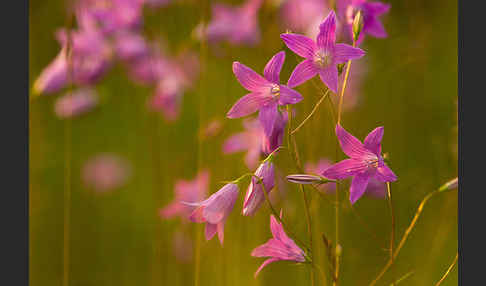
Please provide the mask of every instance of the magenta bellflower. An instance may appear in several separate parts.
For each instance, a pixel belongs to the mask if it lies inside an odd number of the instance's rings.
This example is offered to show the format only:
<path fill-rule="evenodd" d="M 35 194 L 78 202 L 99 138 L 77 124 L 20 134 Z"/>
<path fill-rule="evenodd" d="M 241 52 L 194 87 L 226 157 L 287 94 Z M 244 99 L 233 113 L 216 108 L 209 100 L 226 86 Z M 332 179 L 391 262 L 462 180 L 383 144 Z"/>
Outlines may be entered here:
<path fill-rule="evenodd" d="M 292 261 L 300 263 L 306 261 L 304 251 L 298 246 L 295 243 L 292 239 L 287 236 L 285 232 L 281 223 L 280 224 L 272 214 L 270 217 L 270 227 L 272 234 L 273 238 L 269 239 L 265 244 L 259 246 L 252 251 L 251 255 L 254 257 L 270 257 L 256 270 L 255 278 L 261 270 L 269 264 L 273 262 L 285 260 L 288 261 Z"/>
<path fill-rule="evenodd" d="M 123 186 L 129 179 L 132 173 L 130 164 L 123 158 L 117 155 L 108 153 L 103 153 L 89 159 L 84 165 L 82 171 L 82 179 L 85 186 L 93 188 L 96 192 L 101 193 L 112 191 Z"/>
<path fill-rule="evenodd" d="M 378 17 L 388 12 L 391 6 L 390 4 L 378 2 L 369 2 L 366 0 L 338 0 L 337 5 L 340 18 L 344 20 L 345 25 L 344 29 L 351 40 L 353 36 L 352 26 L 355 15 L 360 11 L 363 18 L 362 23 L 362 28 L 357 42 L 358 46 L 363 40 L 365 35 L 369 35 L 378 38 L 384 38 L 388 36 L 383 26 Z"/>
<path fill-rule="evenodd" d="M 190 220 L 197 223 L 206 223 L 205 232 L 206 240 L 210 240 L 217 232 L 220 243 L 223 244 L 224 238 L 224 226 L 227 218 L 231 212 L 238 196 L 238 185 L 233 183 L 228 183 L 215 193 L 205 200 L 197 203 L 188 203 L 184 202 L 185 204 L 197 207 L 190 216 Z"/>
<path fill-rule="evenodd" d="M 55 112 L 58 117 L 62 119 L 76 117 L 89 111 L 93 109 L 98 103 L 98 96 L 95 90 L 88 88 L 82 88 L 64 96 L 57 99 L 55 105 Z"/>
<path fill-rule="evenodd" d="M 253 113 L 259 109 L 259 120 L 263 127 L 266 135 L 270 137 L 278 119 L 279 115 L 278 106 L 297 103 L 303 99 L 301 94 L 285 85 L 279 83 L 279 75 L 285 59 L 285 52 L 281 51 L 274 56 L 266 65 L 264 71 L 264 78 L 248 67 L 238 62 L 233 62 L 233 71 L 236 77 L 242 86 L 250 92 L 250 93 L 239 99 L 233 106 L 227 114 L 227 118 L 239 118 Z"/>
<path fill-rule="evenodd" d="M 331 11 L 319 27 L 320 31 L 315 42 L 311 39 L 302 35 L 289 33 L 280 35 L 282 39 L 289 49 L 298 55 L 306 59 L 298 64 L 292 73 L 288 81 L 288 86 L 292 88 L 301 84 L 318 74 L 323 83 L 332 91 L 336 94 L 338 87 L 338 73 L 337 64 L 347 63 L 347 60 L 360 58 L 365 54 L 363 50 L 351 46 L 346 44 L 339 43 L 335 44 L 336 17 L 334 11 Z"/>
<path fill-rule="evenodd" d="M 336 134 L 343 151 L 350 158 L 341 161 L 326 169 L 322 174 L 325 177 L 332 179 L 344 179 L 349 177 L 353 177 L 350 189 L 350 201 L 353 204 L 363 195 L 371 178 L 375 178 L 379 181 L 384 182 L 390 182 L 394 181 L 398 178 L 385 163 L 381 153 L 381 142 L 384 131 L 384 127 L 378 127 L 369 133 L 362 143 L 338 124 L 336 127 Z"/>
<path fill-rule="evenodd" d="M 243 206 L 242 214 L 245 216 L 250 216 L 254 214 L 261 206 L 261 205 L 265 200 L 265 195 L 260 181 L 256 178 L 252 176 L 251 181 L 246 193 Z M 268 195 L 273 188 L 275 184 L 275 177 L 274 164 L 269 160 L 261 163 L 257 169 L 254 174 L 256 177 L 260 178 L 263 183 L 266 192 Z"/>

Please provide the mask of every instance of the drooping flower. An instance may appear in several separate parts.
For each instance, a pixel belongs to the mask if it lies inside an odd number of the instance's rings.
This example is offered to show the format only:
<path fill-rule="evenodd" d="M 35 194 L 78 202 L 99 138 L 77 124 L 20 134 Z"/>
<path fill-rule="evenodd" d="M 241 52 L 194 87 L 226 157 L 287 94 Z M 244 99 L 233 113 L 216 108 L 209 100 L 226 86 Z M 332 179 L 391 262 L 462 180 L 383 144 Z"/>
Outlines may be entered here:
<path fill-rule="evenodd" d="M 105 73 L 111 65 L 112 57 L 112 49 L 104 37 L 96 31 L 90 31 L 80 30 L 71 32 L 72 48 L 72 55 L 69 59 L 69 64 L 67 55 L 68 37 L 66 30 L 62 29 L 57 32 L 56 36 L 61 45 L 61 50 L 57 57 L 42 71 L 39 77 L 34 84 L 34 91 L 39 94 L 44 93 L 52 93 L 58 91 L 70 83 L 70 80 L 76 84 L 87 85 L 97 82 Z"/>
<path fill-rule="evenodd" d="M 64 96 L 57 99 L 55 105 L 55 112 L 58 117 L 62 119 L 76 117 L 94 108 L 98 103 L 98 96 L 94 89 L 87 88 L 82 88 Z"/>
<path fill-rule="evenodd" d="M 289 33 L 285 34 L 281 34 L 281 37 L 289 49 L 290 49 L 298 55 L 306 59 L 298 64 L 292 73 L 288 82 L 288 86 L 292 88 L 301 84 L 318 74 L 323 83 L 332 91 L 336 94 L 338 86 L 338 73 L 337 64 L 347 63 L 347 60 L 360 58 L 366 53 L 362 50 L 343 43 L 335 44 L 336 17 L 334 11 L 331 11 L 319 27 L 320 31 L 315 42 L 311 39 L 302 35 Z"/>
<path fill-rule="evenodd" d="M 244 5 L 234 7 L 224 4 L 217 3 L 212 6 L 212 19 L 205 28 L 200 24 L 196 29 L 197 37 L 200 38 L 206 37 L 209 42 L 214 43 L 224 40 L 236 45 L 239 44 L 245 44 L 252 45 L 257 44 L 260 40 L 260 32 L 258 26 L 258 19 L 257 14 L 263 0 L 248 0 Z"/>
<path fill-rule="evenodd" d="M 256 177 L 252 177 L 251 181 L 246 193 L 242 213 L 244 216 L 248 216 L 252 215 L 259 209 L 261 205 L 265 200 L 265 195 L 262 186 L 260 182 Z M 268 195 L 273 188 L 275 184 L 275 177 L 274 166 L 270 159 L 263 162 L 257 169 L 254 174 L 256 176 L 261 179 L 261 180 L 266 191 Z"/>
<path fill-rule="evenodd" d="M 297 103 L 303 99 L 301 94 L 285 85 L 279 83 L 279 75 L 285 59 L 285 52 L 281 51 L 274 56 L 266 65 L 264 71 L 264 78 L 248 67 L 238 62 L 233 62 L 233 72 L 242 86 L 246 89 L 251 92 L 238 100 L 233 106 L 227 114 L 227 118 L 239 118 L 253 113 L 259 109 L 259 120 L 263 127 L 266 135 L 270 137 L 279 115 L 278 106 Z"/>
<path fill-rule="evenodd" d="M 355 15 L 360 11 L 363 18 L 362 23 L 362 28 L 357 43 L 359 45 L 363 41 L 365 34 L 378 38 L 383 38 L 388 36 L 383 26 L 378 17 L 388 12 L 391 6 L 390 4 L 378 2 L 369 2 L 366 0 L 339 0 L 337 3 L 340 19 L 343 20 L 345 27 L 345 31 L 351 40 L 353 36 L 352 26 Z"/>
<path fill-rule="evenodd" d="M 223 144 L 223 154 L 230 154 L 242 151 L 247 150 L 245 157 L 245 162 L 248 168 L 253 169 L 255 168 L 259 160 L 261 154 L 269 154 L 282 145 L 285 128 L 288 118 L 286 110 L 285 112 L 279 113 L 274 127 L 270 136 L 266 136 L 259 121 L 255 119 L 251 119 L 243 121 L 243 124 L 245 131 L 237 133 L 228 138 Z"/>
<path fill-rule="evenodd" d="M 182 201 L 190 203 L 195 203 L 201 201 L 206 196 L 208 188 L 209 182 L 209 172 L 206 170 L 202 170 L 204 171 L 199 172 L 196 177 L 192 181 L 184 180 L 179 180 L 176 182 L 174 191 L 175 193 L 175 197 L 173 201 L 169 204 L 163 208 L 159 210 L 159 214 L 162 218 L 166 219 L 171 218 L 175 216 L 179 216 L 184 220 L 188 219 L 194 208 L 196 207 L 181 203 Z"/>
<path fill-rule="evenodd" d="M 205 200 L 197 203 L 185 203 L 191 206 L 197 206 L 190 216 L 190 220 L 197 223 L 206 223 L 205 232 L 206 240 L 210 240 L 217 232 L 221 244 L 223 244 L 224 238 L 224 226 L 227 218 L 231 212 L 238 195 L 238 185 L 233 183 L 228 183 L 215 193 Z"/>
<path fill-rule="evenodd" d="M 298 262 L 306 262 L 304 251 L 300 247 L 296 245 L 294 241 L 286 235 L 286 234 L 281 223 L 280 224 L 272 214 L 270 217 L 270 227 L 272 234 L 273 238 L 269 239 L 266 243 L 254 249 L 251 254 L 254 257 L 271 257 L 266 260 L 263 263 L 258 269 L 255 274 L 255 278 L 261 270 L 269 264 L 273 262 L 278 261 L 284 260 Z"/>
<path fill-rule="evenodd" d="M 82 172 L 82 178 L 85 185 L 92 188 L 98 192 L 107 192 L 123 186 L 127 181 L 131 174 L 131 168 L 127 161 L 120 157 L 114 154 L 104 153 L 105 154 L 100 154 L 88 160 L 83 167 Z"/>
<path fill-rule="evenodd" d="M 335 164 L 324 171 L 322 175 L 328 178 L 335 179 L 341 179 L 353 177 L 350 189 L 350 200 L 353 205 L 363 194 L 371 178 L 375 178 L 379 181 L 384 182 L 390 182 L 394 181 L 398 178 L 385 163 L 381 153 L 381 141 L 383 136 L 384 128 L 379 126 L 368 134 L 363 143 L 362 143 L 338 124 L 336 127 L 336 134 L 342 149 L 345 154 L 350 157 Z"/>

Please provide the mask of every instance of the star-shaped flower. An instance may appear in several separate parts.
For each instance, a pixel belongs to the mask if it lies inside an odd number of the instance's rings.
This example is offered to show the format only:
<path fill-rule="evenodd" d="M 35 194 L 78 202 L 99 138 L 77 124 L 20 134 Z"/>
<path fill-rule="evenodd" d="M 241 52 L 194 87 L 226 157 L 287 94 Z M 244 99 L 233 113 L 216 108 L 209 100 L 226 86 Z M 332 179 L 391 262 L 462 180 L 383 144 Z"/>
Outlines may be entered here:
<path fill-rule="evenodd" d="M 384 163 L 384 159 L 381 155 L 381 142 L 384 131 L 384 127 L 378 127 L 368 134 L 363 143 L 356 138 L 339 125 L 336 125 L 336 134 L 344 153 L 350 157 L 337 163 L 325 170 L 322 174 L 324 177 L 332 179 L 341 179 L 353 177 L 350 189 L 350 200 L 353 205 L 363 194 L 371 178 L 375 178 L 379 181 L 384 182 L 390 182 L 394 181 L 398 178 L 389 167 Z"/>
<path fill-rule="evenodd" d="M 363 50 L 351 46 L 346 44 L 339 43 L 335 44 L 336 17 L 334 11 L 331 11 L 323 22 L 319 26 L 320 31 L 315 42 L 311 39 L 302 35 L 289 33 L 285 34 L 281 34 L 281 37 L 289 49 L 290 49 L 298 55 L 306 59 L 298 64 L 292 73 L 287 84 L 291 88 L 297 86 L 319 74 L 320 78 L 327 87 L 335 93 L 337 92 L 338 84 L 338 73 L 337 64 L 347 63 L 347 60 L 360 58 L 365 54 Z"/>
<path fill-rule="evenodd" d="M 233 72 L 242 86 L 246 89 L 251 92 L 238 100 L 233 106 L 227 114 L 227 118 L 239 118 L 253 113 L 259 109 L 259 119 L 264 129 L 266 136 L 270 137 L 279 115 L 278 106 L 297 103 L 303 99 L 302 95 L 296 91 L 291 89 L 287 86 L 279 83 L 279 75 L 285 59 L 285 52 L 281 51 L 274 56 L 266 65 L 264 71 L 264 78 L 248 67 L 238 62 L 233 62 Z"/>

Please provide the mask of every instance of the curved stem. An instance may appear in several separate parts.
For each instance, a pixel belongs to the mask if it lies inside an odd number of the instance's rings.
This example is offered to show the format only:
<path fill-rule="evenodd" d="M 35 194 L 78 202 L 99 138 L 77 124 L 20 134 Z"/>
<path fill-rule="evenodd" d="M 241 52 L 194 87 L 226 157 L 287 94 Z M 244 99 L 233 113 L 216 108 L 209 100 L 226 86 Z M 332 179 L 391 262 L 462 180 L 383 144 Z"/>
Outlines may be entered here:
<path fill-rule="evenodd" d="M 345 89 L 346 87 L 352 60 L 348 60 L 346 67 L 345 77 L 344 80 L 341 92 L 339 103 L 338 111 L 338 115 L 337 124 L 340 124 L 341 118 L 342 107 Z M 353 41 L 353 46 L 354 48 L 356 44 L 354 40 Z"/>
<path fill-rule="evenodd" d="M 316 111 L 319 106 L 327 96 L 329 93 L 329 88 L 319 100 L 316 104 L 311 112 L 299 125 L 299 126 L 294 129 L 290 134 L 292 135 L 298 131 L 312 116 Z"/>
<path fill-rule="evenodd" d="M 435 286 L 439 286 L 445 279 L 451 271 L 455 264 L 457 263 L 458 259 L 458 254 L 457 252 L 453 262 L 452 263 L 444 274 L 441 278 L 435 285 Z"/>
<path fill-rule="evenodd" d="M 407 239 L 412 230 L 415 226 L 417 221 L 420 216 L 427 201 L 434 195 L 438 193 L 438 191 L 437 190 L 430 193 L 426 196 L 424 198 L 421 202 L 409 226 L 406 230 L 392 257 L 391 256 L 389 260 L 387 263 L 378 275 L 370 284 L 370 286 L 372 286 L 376 284 L 386 272 L 390 267 L 397 256 Z"/>

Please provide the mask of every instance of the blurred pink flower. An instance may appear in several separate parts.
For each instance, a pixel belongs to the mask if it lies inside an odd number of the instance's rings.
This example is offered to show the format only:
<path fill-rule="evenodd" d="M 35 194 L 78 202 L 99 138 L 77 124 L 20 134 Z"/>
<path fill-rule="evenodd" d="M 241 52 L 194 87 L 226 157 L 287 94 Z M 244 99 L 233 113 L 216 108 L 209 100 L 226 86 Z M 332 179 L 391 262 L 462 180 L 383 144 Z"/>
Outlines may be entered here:
<path fill-rule="evenodd" d="M 181 217 L 184 221 L 189 218 L 190 214 L 195 208 L 195 207 L 180 203 L 183 201 L 192 203 L 197 202 L 201 200 L 206 196 L 208 188 L 209 182 L 209 171 L 204 170 L 199 172 L 195 178 L 191 181 L 183 180 L 179 180 L 176 182 L 174 191 L 175 193 L 175 197 L 173 201 L 162 209 L 159 209 L 159 214 L 162 218 L 167 219 L 172 217 L 177 216 Z"/>
<path fill-rule="evenodd" d="M 212 19 L 204 29 L 202 25 L 199 25 L 196 29 L 196 37 L 201 38 L 206 37 L 210 43 L 214 43 L 226 40 L 232 44 L 241 44 L 256 45 L 260 40 L 260 32 L 258 26 L 258 11 L 263 1 L 261 0 L 247 0 L 242 6 L 231 6 L 219 3 L 213 4 L 212 9 Z"/>
<path fill-rule="evenodd" d="M 207 139 L 215 136 L 219 134 L 221 131 L 223 125 L 222 121 L 218 119 L 213 119 L 215 120 L 211 120 L 204 128 L 200 130 L 199 137 L 200 135 L 201 139 Z"/>
<path fill-rule="evenodd" d="M 315 38 L 319 32 L 319 25 L 324 19 L 329 12 L 328 4 L 322 0 L 288 0 L 281 6 L 281 17 L 285 26 L 284 29 L 289 29 L 294 32 L 304 33 L 307 37 Z"/>
<path fill-rule="evenodd" d="M 93 109 L 98 103 L 98 96 L 95 90 L 88 88 L 83 88 L 75 91 L 70 94 L 67 94 L 57 99 L 55 105 L 55 112 L 58 117 L 64 119 L 78 116 Z"/>
<path fill-rule="evenodd" d="M 123 186 L 128 180 L 131 175 L 131 169 L 127 161 L 116 155 L 107 153 L 103 153 L 95 156 L 87 161 L 84 165 L 82 171 L 82 178 L 85 185 L 92 188 L 96 191 L 101 192 L 107 192 Z"/>
<path fill-rule="evenodd" d="M 122 60 L 127 61 L 134 61 L 146 56 L 150 53 L 149 47 L 145 39 L 141 34 L 130 32 L 119 32 L 114 37 L 115 43 L 114 43 L 116 55 Z"/>
<path fill-rule="evenodd" d="M 68 41 L 68 36 L 66 30 L 61 29 L 57 31 L 56 36 L 61 45 L 61 50 L 56 58 L 43 70 L 38 78 L 34 83 L 34 92 L 39 94 L 44 93 L 53 93 L 58 91 L 69 84 L 70 72 L 72 72 L 72 81 L 77 84 L 86 85 L 92 84 L 98 81 L 105 73 L 111 65 L 112 57 L 112 50 L 109 44 L 101 34 L 96 31 L 90 31 L 80 30 L 71 32 L 72 47 L 71 68 L 69 68 L 68 61 L 66 56 Z"/>
<path fill-rule="evenodd" d="M 223 154 L 230 154 L 246 150 L 245 161 L 246 165 L 251 169 L 255 168 L 259 160 L 260 156 L 263 151 L 263 141 L 264 133 L 260 123 L 257 119 L 244 119 L 243 124 L 245 131 L 235 134 L 228 138 L 223 144 Z"/>

